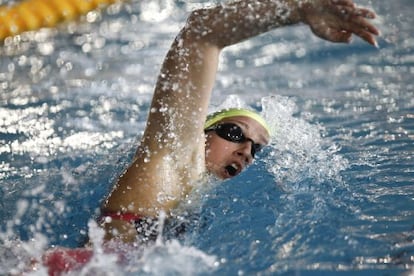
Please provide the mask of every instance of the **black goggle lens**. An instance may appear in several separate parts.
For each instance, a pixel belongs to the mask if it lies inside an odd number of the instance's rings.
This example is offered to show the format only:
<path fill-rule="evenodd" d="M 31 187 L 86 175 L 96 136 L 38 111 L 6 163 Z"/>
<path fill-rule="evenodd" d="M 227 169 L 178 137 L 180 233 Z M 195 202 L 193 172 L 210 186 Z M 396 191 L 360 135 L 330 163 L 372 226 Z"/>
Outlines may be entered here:
<path fill-rule="evenodd" d="M 243 131 L 238 125 L 231 123 L 222 123 L 224 124 L 219 124 L 214 126 L 214 127 L 207 129 L 205 130 L 207 131 L 214 130 L 218 136 L 228 141 L 236 143 L 243 143 L 249 140 L 252 144 L 251 149 L 251 153 L 252 157 L 254 157 L 256 153 L 260 151 L 262 149 L 263 145 L 255 143 L 252 139 L 248 138 L 244 135 Z"/>

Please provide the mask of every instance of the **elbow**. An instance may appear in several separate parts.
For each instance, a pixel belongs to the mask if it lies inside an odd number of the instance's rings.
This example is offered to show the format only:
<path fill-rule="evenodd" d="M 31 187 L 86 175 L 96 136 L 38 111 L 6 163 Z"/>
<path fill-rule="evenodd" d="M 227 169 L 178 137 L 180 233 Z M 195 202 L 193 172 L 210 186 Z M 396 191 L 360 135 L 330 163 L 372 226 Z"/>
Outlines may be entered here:
<path fill-rule="evenodd" d="M 188 18 L 185 26 L 182 31 L 181 36 L 189 39 L 189 41 L 203 43 L 219 48 L 220 50 L 226 46 L 226 43 L 223 43 L 222 36 L 220 31 L 217 27 L 220 20 L 216 15 L 214 11 L 216 9 L 198 9 L 193 11 L 192 11 Z"/>

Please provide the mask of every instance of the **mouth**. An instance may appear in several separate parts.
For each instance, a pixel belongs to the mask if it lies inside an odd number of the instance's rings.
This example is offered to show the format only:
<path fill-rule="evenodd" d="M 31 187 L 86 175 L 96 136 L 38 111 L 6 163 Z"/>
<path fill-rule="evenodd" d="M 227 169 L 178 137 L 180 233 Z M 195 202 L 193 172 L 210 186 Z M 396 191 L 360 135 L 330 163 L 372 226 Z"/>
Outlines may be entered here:
<path fill-rule="evenodd" d="M 241 169 L 241 168 L 238 164 L 234 163 L 232 163 L 232 164 L 225 167 L 225 170 L 230 177 L 233 177 L 240 173 Z"/>

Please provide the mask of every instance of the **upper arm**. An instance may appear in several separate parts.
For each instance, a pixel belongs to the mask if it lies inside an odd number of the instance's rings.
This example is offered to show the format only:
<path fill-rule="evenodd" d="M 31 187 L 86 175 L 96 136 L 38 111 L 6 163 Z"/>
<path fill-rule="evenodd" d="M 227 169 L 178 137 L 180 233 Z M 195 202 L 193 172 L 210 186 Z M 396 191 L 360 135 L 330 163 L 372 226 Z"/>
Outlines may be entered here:
<path fill-rule="evenodd" d="M 217 46 L 200 37 L 187 25 L 176 38 L 167 54 L 157 81 L 150 109 L 145 131 L 133 162 L 127 170 L 120 176 L 116 187 L 103 206 L 105 210 L 117 211 L 122 210 L 139 213 L 145 215 L 155 215 L 161 209 L 167 212 L 177 204 L 190 189 L 191 182 L 200 177 L 200 173 L 205 169 L 204 160 L 204 132 L 203 128 L 212 89 L 214 84 L 220 50 Z"/>
<path fill-rule="evenodd" d="M 141 145 L 151 152 L 161 151 L 180 162 L 184 166 L 190 166 L 193 162 L 192 158 L 203 154 L 204 148 L 204 124 L 217 70 L 220 48 L 216 45 L 209 42 L 204 38 L 199 36 L 197 32 L 194 32 L 192 27 L 187 25 L 175 39 L 165 59 L 157 81 L 145 131 L 143 137 Z"/>

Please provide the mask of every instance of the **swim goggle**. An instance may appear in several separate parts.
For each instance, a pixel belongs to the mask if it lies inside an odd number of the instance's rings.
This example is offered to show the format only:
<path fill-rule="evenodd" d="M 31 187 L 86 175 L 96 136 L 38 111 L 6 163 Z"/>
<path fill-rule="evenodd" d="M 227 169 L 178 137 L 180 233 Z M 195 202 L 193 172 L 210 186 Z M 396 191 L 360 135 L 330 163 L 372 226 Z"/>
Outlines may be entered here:
<path fill-rule="evenodd" d="M 228 141 L 235 143 L 243 143 L 247 141 L 251 142 L 251 154 L 254 159 L 256 153 L 260 151 L 263 147 L 265 145 L 263 145 L 256 143 L 251 139 L 245 136 L 241 127 L 236 124 L 232 123 L 223 123 L 221 124 L 217 124 L 204 130 L 206 131 L 204 132 L 211 131 L 215 131 L 216 134 L 220 137 Z"/>

